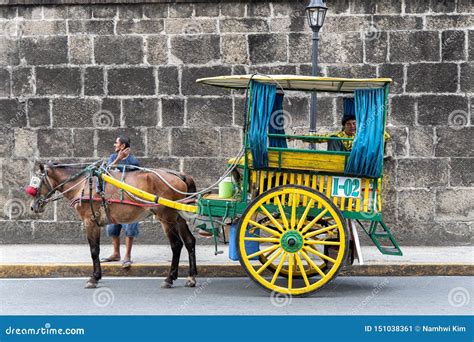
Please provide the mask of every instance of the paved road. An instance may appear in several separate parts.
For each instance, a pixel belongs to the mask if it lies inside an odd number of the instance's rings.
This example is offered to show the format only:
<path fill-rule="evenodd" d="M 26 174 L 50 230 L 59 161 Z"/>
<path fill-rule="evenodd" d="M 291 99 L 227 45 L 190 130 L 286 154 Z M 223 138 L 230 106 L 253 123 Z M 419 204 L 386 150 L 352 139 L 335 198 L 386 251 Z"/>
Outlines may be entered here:
<path fill-rule="evenodd" d="M 111 315 L 184 315 L 189 314 L 208 315 L 385 315 L 389 314 L 400 315 L 406 314 L 423 315 L 465 315 L 474 313 L 474 277 L 338 277 L 329 287 L 309 298 L 273 298 L 266 292 L 246 278 L 219 278 L 199 279 L 200 286 L 194 289 L 184 288 L 184 280 L 179 279 L 174 289 L 160 289 L 161 278 L 108 278 L 101 281 L 101 287 L 93 290 L 83 288 L 85 280 L 81 278 L 53 279 L 0 279 L 0 315 L 19 315 L 23 314 L 40 315 L 104 314 Z"/>

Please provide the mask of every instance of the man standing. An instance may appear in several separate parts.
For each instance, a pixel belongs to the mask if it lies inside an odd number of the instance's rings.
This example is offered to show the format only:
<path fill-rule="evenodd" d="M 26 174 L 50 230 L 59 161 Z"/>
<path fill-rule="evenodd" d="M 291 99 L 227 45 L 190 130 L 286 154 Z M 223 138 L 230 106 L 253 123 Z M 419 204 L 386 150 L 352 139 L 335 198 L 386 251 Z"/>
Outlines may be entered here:
<path fill-rule="evenodd" d="M 101 262 L 121 261 L 120 248 L 120 233 L 122 228 L 125 230 L 125 238 L 126 250 L 122 265 L 123 268 L 128 268 L 132 265 L 131 256 L 131 251 L 134 237 L 138 236 L 139 230 L 138 231 L 139 222 L 128 224 L 115 224 L 107 225 L 106 228 L 108 236 L 112 237 L 113 249 L 112 255 L 106 258 L 101 259 Z M 134 156 L 130 154 L 130 139 L 124 136 L 120 136 L 116 138 L 114 145 L 115 154 L 114 152 L 109 158 L 108 165 L 125 165 L 117 168 L 123 172 L 135 170 L 134 166 L 139 166 L 139 161 Z"/>

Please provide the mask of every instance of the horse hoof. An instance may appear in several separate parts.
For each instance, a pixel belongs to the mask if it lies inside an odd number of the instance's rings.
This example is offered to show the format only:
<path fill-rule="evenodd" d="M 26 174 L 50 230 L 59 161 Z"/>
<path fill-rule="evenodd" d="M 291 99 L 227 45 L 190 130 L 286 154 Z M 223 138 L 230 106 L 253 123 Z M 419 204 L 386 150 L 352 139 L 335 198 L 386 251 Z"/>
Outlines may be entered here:
<path fill-rule="evenodd" d="M 196 285 L 196 280 L 192 279 L 188 279 L 185 284 L 185 287 L 195 287 Z"/>
<path fill-rule="evenodd" d="M 86 290 L 87 289 L 97 288 L 97 283 L 95 282 L 90 282 L 88 281 L 85 286 Z"/>
<path fill-rule="evenodd" d="M 172 288 L 172 284 L 166 281 L 163 281 L 161 285 L 161 288 Z"/>

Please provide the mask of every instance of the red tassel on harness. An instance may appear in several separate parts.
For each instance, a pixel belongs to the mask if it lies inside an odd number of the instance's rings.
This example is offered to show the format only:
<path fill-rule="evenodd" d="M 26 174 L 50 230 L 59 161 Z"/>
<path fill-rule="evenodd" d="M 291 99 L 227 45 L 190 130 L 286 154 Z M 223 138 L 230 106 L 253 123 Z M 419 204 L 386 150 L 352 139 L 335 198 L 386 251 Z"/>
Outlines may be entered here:
<path fill-rule="evenodd" d="M 35 187 L 29 186 L 28 185 L 25 189 L 25 193 L 33 197 L 37 196 L 36 195 L 38 190 Z"/>

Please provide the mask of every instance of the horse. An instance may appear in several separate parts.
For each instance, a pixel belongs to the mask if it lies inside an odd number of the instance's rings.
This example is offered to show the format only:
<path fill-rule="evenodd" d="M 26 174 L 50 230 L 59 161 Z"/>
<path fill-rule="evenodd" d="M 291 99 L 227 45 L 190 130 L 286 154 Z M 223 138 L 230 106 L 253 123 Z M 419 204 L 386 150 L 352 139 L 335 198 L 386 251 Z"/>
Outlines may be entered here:
<path fill-rule="evenodd" d="M 36 184 L 34 193 L 28 193 L 34 197 L 31 206 L 31 210 L 38 214 L 44 212 L 46 205 L 62 196 L 69 201 L 82 221 L 85 228 L 93 265 L 93 271 L 84 288 L 96 288 L 102 276 L 101 266 L 99 257 L 100 251 L 100 228 L 108 224 L 124 224 L 141 221 L 152 214 L 159 220 L 169 241 L 172 252 L 172 260 L 168 275 L 161 285 L 162 288 L 171 288 L 174 282 L 178 277 L 178 270 L 181 251 L 184 245 L 189 255 L 189 272 L 185 285 L 187 287 L 195 287 L 197 271 L 195 251 L 195 238 L 189 229 L 187 223 L 179 214 L 177 210 L 160 205 L 142 204 L 127 193 L 111 185 L 104 182 L 103 185 L 84 168 L 80 169 L 72 164 L 57 164 L 49 162 L 45 164 L 39 162 L 39 172 L 36 178 Z M 108 171 L 111 176 L 130 185 L 152 194 L 174 201 L 182 200 L 186 196 L 175 191 L 165 183 L 163 179 L 180 192 L 189 193 L 196 192 L 195 182 L 192 177 L 183 173 L 160 169 L 127 171 L 117 169 Z M 106 204 L 105 207 L 99 193 L 105 194 Z M 59 191 L 60 195 L 52 196 Z"/>

